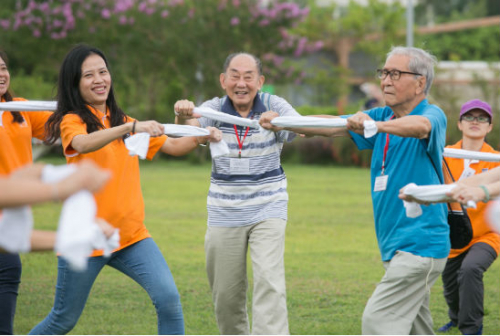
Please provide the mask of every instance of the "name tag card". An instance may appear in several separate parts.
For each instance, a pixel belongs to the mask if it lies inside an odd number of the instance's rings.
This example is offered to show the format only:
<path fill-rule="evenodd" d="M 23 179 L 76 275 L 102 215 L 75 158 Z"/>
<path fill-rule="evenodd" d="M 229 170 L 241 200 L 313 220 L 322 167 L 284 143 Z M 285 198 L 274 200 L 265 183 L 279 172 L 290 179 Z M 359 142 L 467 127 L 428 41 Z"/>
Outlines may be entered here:
<path fill-rule="evenodd" d="M 245 158 L 230 158 L 230 174 L 233 175 L 249 175 L 250 173 L 249 163 L 249 159 Z"/>

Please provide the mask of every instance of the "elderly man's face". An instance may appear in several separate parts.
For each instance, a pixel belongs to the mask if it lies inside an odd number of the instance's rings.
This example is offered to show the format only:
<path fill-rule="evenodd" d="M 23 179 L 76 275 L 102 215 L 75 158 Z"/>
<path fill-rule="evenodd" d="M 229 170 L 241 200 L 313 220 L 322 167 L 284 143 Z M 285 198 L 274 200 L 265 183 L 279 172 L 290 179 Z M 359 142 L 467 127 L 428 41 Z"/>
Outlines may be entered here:
<path fill-rule="evenodd" d="M 402 73 L 399 79 L 393 80 L 389 75 L 384 79 L 381 80 L 381 87 L 386 105 L 390 107 L 396 107 L 401 105 L 405 105 L 412 102 L 418 95 L 422 94 L 425 87 L 425 80 L 424 76 L 416 76 L 412 74 L 408 74 Z M 394 70 L 398 70 L 407 72 L 411 72 L 409 68 L 409 57 L 402 55 L 393 55 L 387 59 L 383 69 L 389 71 Z"/>
<path fill-rule="evenodd" d="M 225 73 L 221 74 L 220 79 L 221 85 L 232 102 L 235 108 L 238 112 L 245 113 L 250 112 L 254 99 L 257 93 L 261 88 L 264 82 L 264 76 L 260 75 L 259 74 L 256 62 L 253 58 L 247 55 L 238 55 L 232 59 Z"/>

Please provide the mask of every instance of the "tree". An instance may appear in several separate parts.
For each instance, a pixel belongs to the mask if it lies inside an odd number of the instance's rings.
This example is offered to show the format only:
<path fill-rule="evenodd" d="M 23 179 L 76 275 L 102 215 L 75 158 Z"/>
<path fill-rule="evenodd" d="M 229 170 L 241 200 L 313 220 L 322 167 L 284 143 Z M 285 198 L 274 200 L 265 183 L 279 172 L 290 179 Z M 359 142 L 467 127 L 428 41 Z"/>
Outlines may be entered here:
<path fill-rule="evenodd" d="M 103 50 L 110 60 L 114 81 L 121 83 L 117 87 L 121 104 L 127 107 L 127 111 L 135 116 L 168 121 L 173 120 L 171 108 L 177 99 L 188 98 L 198 101 L 221 94 L 218 78 L 225 58 L 230 52 L 247 51 L 262 57 L 268 81 L 277 83 L 289 76 L 296 79 L 300 74 L 291 61 L 282 62 L 286 57 L 314 51 L 321 47 L 321 43 L 305 41 L 298 35 L 289 31 L 308 15 L 308 9 L 293 2 L 273 1 L 266 5 L 260 0 L 69 0 L 64 1 L 42 0 L 16 0 L 14 9 L 3 11 L 0 21 L 6 36 L 4 46 L 13 60 L 12 64 L 23 69 L 26 74 L 44 73 L 46 79 L 54 81 L 60 62 L 72 44 L 83 42 L 96 46 Z"/>

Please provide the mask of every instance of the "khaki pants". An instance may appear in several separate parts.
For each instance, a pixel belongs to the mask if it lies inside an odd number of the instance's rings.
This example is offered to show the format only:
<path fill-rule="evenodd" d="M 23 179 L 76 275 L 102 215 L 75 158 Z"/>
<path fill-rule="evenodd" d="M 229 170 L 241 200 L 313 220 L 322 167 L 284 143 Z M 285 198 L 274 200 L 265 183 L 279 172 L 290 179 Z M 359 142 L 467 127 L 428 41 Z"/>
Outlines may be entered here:
<path fill-rule="evenodd" d="M 286 292 L 284 266 L 284 254 L 286 221 L 279 219 L 269 219 L 253 225 L 242 227 L 208 227 L 205 238 L 206 266 L 208 278 L 212 292 L 217 323 L 221 334 L 249 334 L 250 330 L 247 312 L 247 251 L 249 246 L 252 263 L 254 282 L 252 310 L 252 326 L 253 334 L 289 334 L 286 301 Z"/>
<path fill-rule="evenodd" d="M 420 257 L 406 252 L 398 251 L 394 257 L 388 262 L 383 262 L 386 272 L 367 304 L 364 311 L 362 321 L 362 334 L 424 334 L 428 335 L 434 334 L 432 317 L 429 308 L 430 289 L 444 269 L 447 258 L 437 259 Z"/>

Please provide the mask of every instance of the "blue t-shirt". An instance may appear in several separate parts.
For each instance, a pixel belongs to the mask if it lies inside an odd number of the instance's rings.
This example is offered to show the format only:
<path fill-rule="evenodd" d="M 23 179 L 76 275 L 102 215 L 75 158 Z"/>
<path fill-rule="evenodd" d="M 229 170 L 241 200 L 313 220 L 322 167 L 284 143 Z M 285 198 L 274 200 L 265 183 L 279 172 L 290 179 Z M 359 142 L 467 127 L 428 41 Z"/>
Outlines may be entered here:
<path fill-rule="evenodd" d="M 422 206 L 423 214 L 416 218 L 410 218 L 406 216 L 403 201 L 398 198 L 399 190 L 410 182 L 419 185 L 441 184 L 443 180 L 441 165 L 445 140 L 447 120 L 445 115 L 439 107 L 429 104 L 425 98 L 409 115 L 417 115 L 427 117 L 432 124 L 432 129 L 427 139 L 421 139 L 389 135 L 389 144 L 385 164 L 385 175 L 389 175 L 386 190 L 374 192 L 375 178 L 381 175 L 381 170 L 387 133 L 379 133 L 370 139 L 350 131 L 352 138 L 359 149 L 373 149 L 371 164 L 371 189 L 376 231 L 379 247 L 383 261 L 391 260 L 397 250 L 408 252 L 422 257 L 447 258 L 450 248 L 449 229 L 447 222 L 447 209 L 446 204 L 435 204 L 427 206 Z M 365 112 L 375 121 L 387 121 L 393 117 L 393 111 L 388 107 L 378 107 Z"/>

